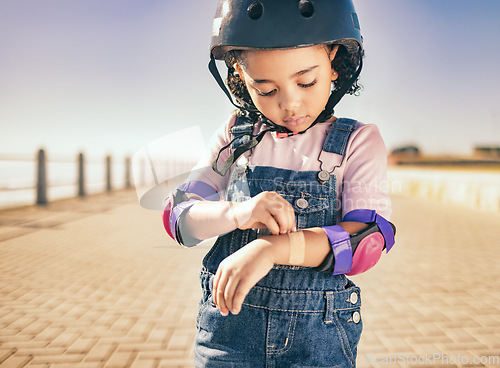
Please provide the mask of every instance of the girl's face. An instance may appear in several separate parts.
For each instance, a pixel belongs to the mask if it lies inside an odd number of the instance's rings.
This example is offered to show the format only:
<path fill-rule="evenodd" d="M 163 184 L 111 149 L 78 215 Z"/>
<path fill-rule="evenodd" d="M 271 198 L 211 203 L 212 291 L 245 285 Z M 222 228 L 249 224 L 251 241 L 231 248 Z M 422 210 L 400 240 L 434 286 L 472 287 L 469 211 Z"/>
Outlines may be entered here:
<path fill-rule="evenodd" d="M 236 69 L 245 83 L 254 104 L 263 115 L 276 124 L 297 132 L 307 129 L 324 109 L 330 95 L 331 81 L 337 79 L 337 74 L 331 69 L 331 63 L 339 46 L 334 47 L 330 53 L 323 44 L 295 49 L 277 50 L 258 50 L 244 51 L 242 55 L 243 63 L 235 65 Z"/>

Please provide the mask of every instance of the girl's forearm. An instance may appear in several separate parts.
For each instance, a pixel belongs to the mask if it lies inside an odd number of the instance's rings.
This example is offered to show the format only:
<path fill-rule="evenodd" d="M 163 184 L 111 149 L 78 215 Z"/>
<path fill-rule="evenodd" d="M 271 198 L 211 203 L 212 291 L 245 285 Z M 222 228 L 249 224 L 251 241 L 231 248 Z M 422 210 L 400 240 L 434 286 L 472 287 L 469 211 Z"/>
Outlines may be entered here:
<path fill-rule="evenodd" d="M 331 250 L 331 246 L 327 236 L 322 228 L 317 227 L 302 230 L 305 244 L 303 262 L 291 264 L 290 259 L 290 239 L 288 234 L 263 236 L 260 240 L 264 242 L 268 246 L 274 260 L 274 264 L 293 265 L 311 267 L 316 267 L 320 265 Z M 353 234 L 367 227 L 367 224 L 356 222 L 345 222 L 340 224 L 348 233 Z"/>
<path fill-rule="evenodd" d="M 236 225 L 234 221 L 231 209 L 231 203 L 226 201 L 201 201 L 196 203 L 190 208 L 185 217 L 183 223 L 183 231 L 188 231 L 192 237 L 202 240 L 211 238 L 226 233 L 235 229 Z"/>

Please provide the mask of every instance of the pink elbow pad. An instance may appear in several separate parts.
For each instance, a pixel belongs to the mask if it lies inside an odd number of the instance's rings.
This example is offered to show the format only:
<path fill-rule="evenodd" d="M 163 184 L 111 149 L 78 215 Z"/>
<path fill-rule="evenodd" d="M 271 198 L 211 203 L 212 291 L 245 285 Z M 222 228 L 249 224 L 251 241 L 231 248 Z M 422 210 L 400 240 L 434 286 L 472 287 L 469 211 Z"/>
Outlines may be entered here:
<path fill-rule="evenodd" d="M 171 229 L 170 224 L 170 219 L 172 211 L 172 206 L 173 200 L 171 194 L 164 199 L 163 203 L 162 218 L 164 227 L 167 233 L 171 238 L 175 240 L 175 238 Z"/>
<path fill-rule="evenodd" d="M 352 221 L 370 223 L 370 226 L 359 233 L 351 235 L 351 243 L 357 244 L 353 250 L 353 261 L 351 271 L 346 274 L 351 276 L 362 273 L 372 268 L 379 260 L 384 249 L 390 250 L 394 244 L 395 226 L 373 210 L 363 209 L 358 209 L 350 212 L 345 215 L 343 221 Z"/>
<path fill-rule="evenodd" d="M 350 272 L 346 274 L 350 276 L 359 274 L 367 271 L 373 267 L 379 260 L 383 251 L 385 242 L 384 238 L 380 232 L 375 232 L 366 236 L 360 241 L 355 250 L 353 257 L 352 266 Z"/>

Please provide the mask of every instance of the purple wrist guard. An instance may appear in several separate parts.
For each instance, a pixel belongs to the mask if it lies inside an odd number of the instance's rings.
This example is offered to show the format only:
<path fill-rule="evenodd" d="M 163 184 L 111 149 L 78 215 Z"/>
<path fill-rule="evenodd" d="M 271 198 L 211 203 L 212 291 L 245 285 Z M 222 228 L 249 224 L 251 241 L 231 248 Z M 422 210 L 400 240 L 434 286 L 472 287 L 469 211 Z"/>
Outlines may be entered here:
<path fill-rule="evenodd" d="M 381 216 L 377 214 L 375 210 L 363 209 L 357 209 L 351 211 L 344 216 L 343 221 L 352 221 L 366 223 L 370 223 L 374 222 L 378 225 L 383 236 L 385 241 L 385 247 L 387 253 L 391 249 L 395 242 L 393 226 L 392 228 L 391 223 Z"/>
<path fill-rule="evenodd" d="M 339 225 L 335 225 L 333 226 L 328 226 L 322 227 L 326 234 L 329 240 L 330 244 L 332 248 L 334 260 L 334 268 L 333 275 L 345 274 L 350 272 L 352 265 L 353 256 L 350 239 L 350 235 Z"/>

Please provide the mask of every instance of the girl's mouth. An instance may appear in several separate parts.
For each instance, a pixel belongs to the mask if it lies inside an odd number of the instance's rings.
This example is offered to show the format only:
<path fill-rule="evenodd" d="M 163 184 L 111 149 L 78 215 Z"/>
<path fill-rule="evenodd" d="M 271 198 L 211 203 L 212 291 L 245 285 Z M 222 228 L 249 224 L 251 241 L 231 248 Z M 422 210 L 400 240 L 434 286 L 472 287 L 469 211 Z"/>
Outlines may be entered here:
<path fill-rule="evenodd" d="M 308 116 L 293 116 L 283 120 L 283 121 L 286 125 L 293 126 L 297 126 L 301 125 L 306 121 L 307 117 Z"/>

